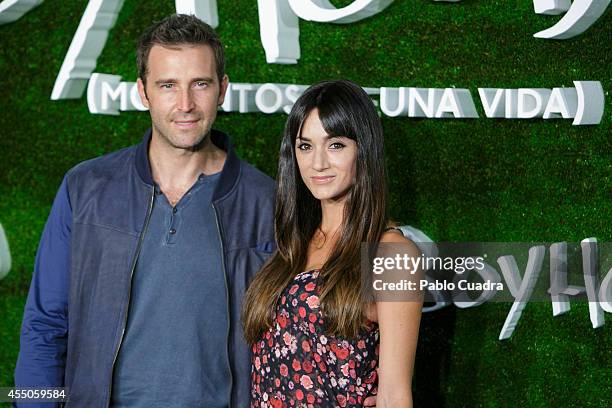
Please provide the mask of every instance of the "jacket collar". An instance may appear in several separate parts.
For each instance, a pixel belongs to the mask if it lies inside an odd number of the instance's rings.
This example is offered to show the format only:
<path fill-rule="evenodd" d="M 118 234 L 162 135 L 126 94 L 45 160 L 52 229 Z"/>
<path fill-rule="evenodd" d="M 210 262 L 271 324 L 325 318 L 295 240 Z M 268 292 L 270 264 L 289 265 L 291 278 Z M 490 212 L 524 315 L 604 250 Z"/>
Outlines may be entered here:
<path fill-rule="evenodd" d="M 218 182 L 211 200 L 215 201 L 225 197 L 232 189 L 237 181 L 240 174 L 240 160 L 235 153 L 229 138 L 225 133 L 212 129 L 209 136 L 214 144 L 226 152 L 227 156 Z M 138 174 L 145 183 L 151 186 L 154 185 L 148 154 L 148 149 L 152 135 L 152 130 L 148 129 L 144 135 L 143 140 L 137 147 L 136 152 L 135 163 Z"/>

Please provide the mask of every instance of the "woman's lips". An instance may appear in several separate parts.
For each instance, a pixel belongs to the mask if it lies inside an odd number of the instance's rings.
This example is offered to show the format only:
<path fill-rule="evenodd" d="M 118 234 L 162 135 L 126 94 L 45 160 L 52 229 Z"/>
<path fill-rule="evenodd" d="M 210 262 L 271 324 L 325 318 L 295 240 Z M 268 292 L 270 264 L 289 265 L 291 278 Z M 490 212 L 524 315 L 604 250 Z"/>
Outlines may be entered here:
<path fill-rule="evenodd" d="M 326 184 L 332 181 L 335 177 L 336 176 L 311 176 L 311 180 L 316 184 Z"/>

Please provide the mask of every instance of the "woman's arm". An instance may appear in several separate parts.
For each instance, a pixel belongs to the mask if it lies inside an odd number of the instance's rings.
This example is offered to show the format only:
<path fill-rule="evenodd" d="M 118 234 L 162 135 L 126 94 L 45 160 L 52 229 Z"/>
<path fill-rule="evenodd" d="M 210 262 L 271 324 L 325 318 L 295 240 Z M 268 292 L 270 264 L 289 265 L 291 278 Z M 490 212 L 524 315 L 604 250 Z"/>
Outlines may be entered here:
<path fill-rule="evenodd" d="M 413 275 L 405 270 L 391 272 L 387 277 L 403 278 L 416 283 L 417 290 L 406 292 L 405 295 L 385 293 L 386 299 L 377 299 L 376 306 L 377 318 L 380 330 L 379 377 L 377 408 L 412 408 L 412 395 L 411 386 L 421 313 L 422 305 L 422 297 L 418 291 L 418 284 L 421 271 L 417 269 Z M 384 234 L 381 243 L 393 247 L 392 251 L 386 249 L 382 251 L 389 257 L 389 252 L 398 252 L 403 258 L 404 254 L 415 259 L 419 257 L 420 251 L 414 243 L 397 233 L 389 232 Z"/>

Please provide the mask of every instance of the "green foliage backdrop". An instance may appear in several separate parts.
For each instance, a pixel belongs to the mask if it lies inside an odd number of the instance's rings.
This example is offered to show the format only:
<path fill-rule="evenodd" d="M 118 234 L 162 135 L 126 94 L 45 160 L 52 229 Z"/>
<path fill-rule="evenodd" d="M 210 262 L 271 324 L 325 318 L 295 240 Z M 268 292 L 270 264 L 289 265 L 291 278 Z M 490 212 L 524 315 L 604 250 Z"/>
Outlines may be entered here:
<path fill-rule="evenodd" d="M 612 231 L 610 223 L 612 154 L 610 123 L 612 13 L 609 9 L 592 28 L 578 38 L 562 41 L 535 40 L 531 34 L 553 25 L 559 18 L 535 15 L 531 0 L 466 0 L 452 5 L 429 0 L 398 0 L 375 17 L 346 26 L 300 21 L 302 60 L 294 66 L 266 64 L 260 41 L 256 0 L 219 1 L 220 33 L 226 46 L 229 76 L 234 82 L 308 84 L 326 78 L 348 78 L 368 87 L 390 86 L 455 87 L 470 88 L 481 117 L 475 120 L 421 120 L 383 117 L 390 179 L 392 217 L 402 223 L 416 226 L 438 241 L 577 241 L 590 236 L 609 242 Z M 85 98 L 50 102 L 52 86 L 87 2 L 49 0 L 16 22 L 0 26 L 0 76 L 3 90 L 0 102 L 0 221 L 7 231 L 13 257 L 13 270 L 0 284 L 0 386 L 10 386 L 18 347 L 19 328 L 38 240 L 56 190 L 65 171 L 80 161 L 138 142 L 150 122 L 147 113 L 129 112 L 116 117 L 89 114 Z M 510 304 L 490 304 L 462 311 L 451 307 L 423 316 L 414 387 L 416 406 L 477 407 L 610 406 L 611 323 L 597 330 L 591 329 L 587 305 L 574 303 L 569 313 L 553 319 L 551 303 L 528 304 L 512 338 L 503 342 L 496 340 Z M 607 98 L 603 122 L 599 126 L 575 127 L 568 120 L 524 121 L 486 119 L 478 100 L 477 87 L 518 88 L 572 86 L 572 80 L 601 80 Z M 126 1 L 94 72 L 121 74 L 126 81 L 136 80 L 135 42 L 142 29 L 174 11 L 173 0 Z M 286 115 L 221 114 L 215 126 L 231 134 L 241 156 L 274 177 L 280 137 Z M 353 1 L 334 1 L 338 7 Z"/>

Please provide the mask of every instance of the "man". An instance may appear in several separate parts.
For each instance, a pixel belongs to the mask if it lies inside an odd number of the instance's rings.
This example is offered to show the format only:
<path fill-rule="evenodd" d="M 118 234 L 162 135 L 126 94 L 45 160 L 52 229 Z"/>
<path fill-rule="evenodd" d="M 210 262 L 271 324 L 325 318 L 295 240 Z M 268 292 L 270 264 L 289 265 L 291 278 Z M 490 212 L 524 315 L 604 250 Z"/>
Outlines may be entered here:
<path fill-rule="evenodd" d="M 213 30 L 195 17 L 176 14 L 147 29 L 138 44 L 138 91 L 151 116 L 152 126 L 140 144 L 80 164 L 67 173 L 59 189 L 41 239 L 25 311 L 15 378 L 16 387 L 68 386 L 69 407 L 238 407 L 248 407 L 250 379 L 249 349 L 243 339 L 240 322 L 241 301 L 248 281 L 274 248 L 273 215 L 274 181 L 236 157 L 225 134 L 211 129 L 228 86 L 222 45 Z"/>

